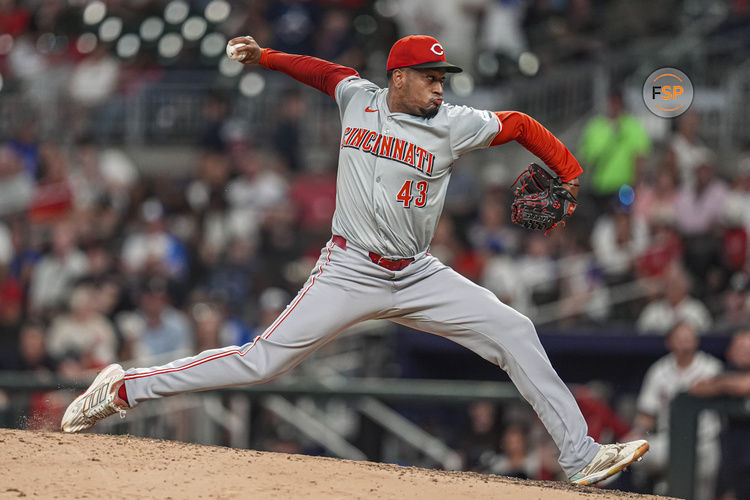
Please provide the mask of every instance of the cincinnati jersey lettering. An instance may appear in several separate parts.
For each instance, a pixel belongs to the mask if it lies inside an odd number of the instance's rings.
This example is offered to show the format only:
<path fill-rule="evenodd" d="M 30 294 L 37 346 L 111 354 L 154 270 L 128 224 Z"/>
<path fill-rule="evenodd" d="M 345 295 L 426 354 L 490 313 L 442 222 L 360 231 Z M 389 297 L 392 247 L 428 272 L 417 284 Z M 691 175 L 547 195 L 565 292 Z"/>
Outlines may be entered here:
<path fill-rule="evenodd" d="M 362 128 L 346 127 L 341 146 L 360 150 L 378 157 L 390 159 L 414 168 L 430 176 L 434 165 L 435 155 L 428 151 L 405 140 L 390 136 L 381 134 L 377 132 Z"/>

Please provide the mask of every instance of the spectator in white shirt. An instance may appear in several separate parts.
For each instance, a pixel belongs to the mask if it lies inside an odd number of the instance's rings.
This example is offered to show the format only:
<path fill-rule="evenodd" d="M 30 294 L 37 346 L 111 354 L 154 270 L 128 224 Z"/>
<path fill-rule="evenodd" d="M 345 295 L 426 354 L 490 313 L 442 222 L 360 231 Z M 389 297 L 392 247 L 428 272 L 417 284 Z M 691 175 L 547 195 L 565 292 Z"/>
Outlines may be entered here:
<path fill-rule="evenodd" d="M 69 288 L 74 281 L 88 272 L 88 261 L 86 255 L 75 246 L 77 237 L 73 226 L 68 222 L 61 222 L 54 227 L 52 252 L 46 255 L 36 264 L 31 277 L 30 296 L 31 307 L 34 312 L 45 312 L 63 305 Z"/>
<path fill-rule="evenodd" d="M 674 262 L 664 274 L 663 289 L 663 298 L 650 303 L 644 309 L 638 318 L 636 327 L 640 334 L 648 334 L 661 335 L 666 333 L 679 322 L 686 322 L 692 325 L 696 331 L 702 334 L 707 332 L 712 325 L 712 318 L 706 306 L 700 301 L 689 295 L 690 284 L 688 273 L 678 264 Z"/>
<path fill-rule="evenodd" d="M 656 481 L 658 486 L 664 487 L 663 480 L 669 458 L 669 423 L 671 402 L 678 393 L 687 391 L 697 382 L 714 377 L 722 371 L 722 363 L 712 356 L 699 350 L 699 337 L 694 328 L 688 323 L 683 322 L 677 324 L 668 334 L 665 341 L 669 353 L 655 362 L 646 373 L 637 402 L 638 413 L 635 420 L 632 433 L 634 438 L 643 438 L 647 434 L 651 449 L 644 461 L 633 469 L 639 473 L 646 474 Z M 712 500 L 720 456 L 719 432 L 721 427 L 718 415 L 712 412 L 704 412 L 700 415 L 698 430 L 698 464 L 696 478 L 696 500 Z M 659 487 L 655 493 L 663 493 Z"/>
<path fill-rule="evenodd" d="M 48 350 L 54 359 L 64 362 L 62 368 L 66 376 L 76 376 L 80 370 L 100 368 L 116 360 L 117 348 L 117 338 L 113 327 L 109 319 L 96 311 L 95 290 L 91 285 L 84 284 L 76 287 L 71 294 L 69 303 L 70 307 L 70 313 L 56 317 L 50 328 L 48 342 Z"/>

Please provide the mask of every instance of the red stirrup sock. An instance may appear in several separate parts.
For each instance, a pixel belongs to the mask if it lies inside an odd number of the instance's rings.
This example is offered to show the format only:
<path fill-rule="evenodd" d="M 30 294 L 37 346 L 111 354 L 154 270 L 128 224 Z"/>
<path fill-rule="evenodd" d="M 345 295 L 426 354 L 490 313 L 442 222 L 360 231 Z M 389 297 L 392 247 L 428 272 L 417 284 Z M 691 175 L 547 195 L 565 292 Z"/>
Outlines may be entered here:
<path fill-rule="evenodd" d="M 125 384 L 123 383 L 118 390 L 117 394 L 119 398 L 125 402 L 129 407 L 129 403 L 127 395 L 126 388 Z"/>

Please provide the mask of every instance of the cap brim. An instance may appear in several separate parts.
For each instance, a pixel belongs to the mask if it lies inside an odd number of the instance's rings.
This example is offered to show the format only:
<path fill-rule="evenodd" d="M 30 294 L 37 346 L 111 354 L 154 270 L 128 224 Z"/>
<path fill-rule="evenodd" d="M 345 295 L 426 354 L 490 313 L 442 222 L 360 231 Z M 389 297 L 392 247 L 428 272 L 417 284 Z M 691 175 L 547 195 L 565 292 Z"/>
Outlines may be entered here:
<path fill-rule="evenodd" d="M 410 66 L 407 67 L 417 69 L 444 69 L 450 73 L 459 73 L 463 71 L 462 68 L 456 66 L 449 63 L 445 61 L 433 61 Z"/>

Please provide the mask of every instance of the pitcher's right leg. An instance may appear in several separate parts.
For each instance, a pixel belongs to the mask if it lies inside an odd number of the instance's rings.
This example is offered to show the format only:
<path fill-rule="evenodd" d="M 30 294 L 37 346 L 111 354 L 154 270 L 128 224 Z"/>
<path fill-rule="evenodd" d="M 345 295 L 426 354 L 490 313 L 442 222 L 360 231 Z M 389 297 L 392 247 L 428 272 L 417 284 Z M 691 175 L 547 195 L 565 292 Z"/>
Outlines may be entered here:
<path fill-rule="evenodd" d="M 390 305 L 390 298 L 376 281 L 362 283 L 368 277 L 359 275 L 353 257 L 330 242 L 323 250 L 308 280 L 295 298 L 270 327 L 253 341 L 240 347 L 233 346 L 205 351 L 195 356 L 177 360 L 162 366 L 132 369 L 124 373 L 117 364 L 103 370 L 108 373 L 106 383 L 96 382 L 68 408 L 61 427 L 67 432 L 78 432 L 94 425 L 97 421 L 125 408 L 117 404 L 117 392 L 124 378 L 128 406 L 132 407 L 147 400 L 183 393 L 264 382 L 288 371 L 317 349 L 334 338 L 339 333 L 353 324 L 377 316 L 381 309 Z M 80 403 L 95 389 L 94 385 L 102 388 L 96 391 L 96 408 Z"/>
<path fill-rule="evenodd" d="M 347 275 L 352 269 L 345 262 L 348 257 L 345 252 L 329 243 L 324 249 L 309 279 L 295 298 L 271 326 L 251 343 L 211 350 L 161 366 L 128 370 L 124 378 L 129 402 L 132 407 L 143 401 L 181 393 L 265 382 L 290 370 L 306 357 L 351 325 L 374 316 L 385 301 L 386 295 L 373 290 L 354 290 L 348 287 Z"/>

